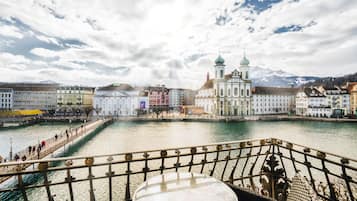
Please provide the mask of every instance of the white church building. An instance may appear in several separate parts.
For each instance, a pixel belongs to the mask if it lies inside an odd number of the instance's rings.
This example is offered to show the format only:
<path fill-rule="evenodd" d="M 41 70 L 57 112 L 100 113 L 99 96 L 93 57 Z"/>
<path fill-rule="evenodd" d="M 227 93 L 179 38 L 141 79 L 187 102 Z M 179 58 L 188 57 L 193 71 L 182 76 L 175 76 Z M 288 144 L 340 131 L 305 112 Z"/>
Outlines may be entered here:
<path fill-rule="evenodd" d="M 207 75 L 207 79 L 203 86 L 199 89 L 197 94 L 195 98 L 195 105 L 204 109 L 205 113 L 221 116 L 244 116 L 251 115 L 252 110 L 251 105 L 251 92 L 252 84 L 249 75 L 249 61 L 244 54 L 244 56 L 240 63 L 240 67 L 229 74 L 225 74 L 226 68 L 225 62 L 223 58 L 219 55 L 215 62 L 215 75 L 213 79 L 209 79 Z"/>

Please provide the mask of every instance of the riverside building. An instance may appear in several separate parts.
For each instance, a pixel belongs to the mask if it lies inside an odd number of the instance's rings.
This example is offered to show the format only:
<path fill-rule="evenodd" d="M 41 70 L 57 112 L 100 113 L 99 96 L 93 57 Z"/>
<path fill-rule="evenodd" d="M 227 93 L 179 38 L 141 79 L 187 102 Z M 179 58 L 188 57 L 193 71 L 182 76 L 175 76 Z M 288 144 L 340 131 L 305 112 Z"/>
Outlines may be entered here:
<path fill-rule="evenodd" d="M 225 74 L 226 68 L 225 62 L 223 58 L 219 55 L 215 62 L 214 71 L 215 69 L 215 75 L 214 79 L 210 80 L 208 76 L 206 82 L 201 88 L 196 96 L 196 105 L 204 108 L 205 112 L 211 114 L 221 116 L 244 116 L 251 115 L 252 111 L 251 102 L 251 84 L 249 69 L 249 60 L 244 56 L 240 63 L 240 67 L 239 70 L 235 69 L 231 74 Z"/>
<path fill-rule="evenodd" d="M 57 104 L 57 100 L 56 96 L 58 84 L 31 83 L 4 83 L 0 84 L 0 88 L 9 88 L 13 90 L 13 102 L 12 109 L 19 110 L 28 109 L 32 110 L 37 109 L 47 112 L 51 111 L 55 111 Z"/>
<path fill-rule="evenodd" d="M 328 105 L 331 107 L 333 117 L 341 117 L 350 114 L 350 96 L 347 89 L 344 89 L 340 87 L 336 86 L 319 86 L 318 89 L 322 93 L 326 96 Z"/>
<path fill-rule="evenodd" d="M 13 90 L 10 88 L 0 88 L 0 110 L 11 110 L 13 107 Z"/>
<path fill-rule="evenodd" d="M 103 116 L 135 116 L 141 113 L 146 113 L 148 110 L 149 102 L 148 98 L 143 91 L 135 89 L 131 86 L 127 84 L 113 84 L 108 86 L 97 88 L 95 92 L 93 103 L 94 115 Z"/>
<path fill-rule="evenodd" d="M 351 82 L 347 83 L 347 86 L 346 86 L 350 96 L 350 110 L 352 115 L 356 116 L 357 114 L 357 82 Z"/>
<path fill-rule="evenodd" d="M 149 87 L 148 86 L 146 90 L 148 93 L 149 103 L 149 107 L 151 112 L 157 112 L 168 111 L 169 109 L 169 89 L 166 88 L 165 85 L 161 85 L 163 86 Z"/>
<path fill-rule="evenodd" d="M 332 113 L 331 107 L 328 103 L 326 96 L 322 93 L 316 88 L 312 87 L 308 87 L 308 88 L 301 89 L 296 95 L 296 115 L 302 116 L 321 117 L 331 117 Z"/>
<path fill-rule="evenodd" d="M 297 88 L 289 88 L 269 87 L 254 87 L 252 90 L 252 100 L 253 114 L 256 115 L 280 114 L 290 114 L 295 112 L 295 97 L 298 90 Z"/>
<path fill-rule="evenodd" d="M 93 104 L 94 88 L 90 87 L 74 86 L 60 86 L 57 90 L 57 106 L 56 113 L 59 115 L 80 115 L 85 114 L 87 109 L 89 111 L 92 107 Z"/>

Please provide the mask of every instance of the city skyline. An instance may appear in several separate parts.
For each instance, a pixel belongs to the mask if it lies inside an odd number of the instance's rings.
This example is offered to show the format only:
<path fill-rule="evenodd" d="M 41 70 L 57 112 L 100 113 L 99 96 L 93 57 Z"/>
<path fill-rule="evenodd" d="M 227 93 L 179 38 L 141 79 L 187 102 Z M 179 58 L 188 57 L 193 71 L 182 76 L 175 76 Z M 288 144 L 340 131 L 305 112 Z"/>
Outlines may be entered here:
<path fill-rule="evenodd" d="M 114 83 L 128 83 L 136 85 L 165 84 L 171 87 L 196 88 L 201 86 L 207 72 L 213 73 L 214 61 L 219 53 L 226 59 L 228 72 L 238 67 L 244 51 L 251 62 L 251 66 L 256 66 L 284 71 L 297 75 L 336 76 L 354 73 L 357 60 L 353 53 L 357 51 L 357 22 L 350 20 L 357 17 L 357 2 L 349 1 L 279 1 L 185 1 L 171 0 L 169 1 L 112 1 L 87 3 L 87 1 L 25 1 L 15 2 L 5 1 L 0 4 L 0 59 L 1 81 L 40 81 L 49 80 L 65 84 L 74 84 L 98 86 Z"/>

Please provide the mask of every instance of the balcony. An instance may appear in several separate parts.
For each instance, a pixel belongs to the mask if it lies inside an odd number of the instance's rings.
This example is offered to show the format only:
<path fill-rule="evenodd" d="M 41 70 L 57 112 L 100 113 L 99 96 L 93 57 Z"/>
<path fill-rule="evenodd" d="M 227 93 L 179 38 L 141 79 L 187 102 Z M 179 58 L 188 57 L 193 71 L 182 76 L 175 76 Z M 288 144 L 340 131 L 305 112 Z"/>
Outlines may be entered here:
<path fill-rule="evenodd" d="M 132 200 L 133 193 L 140 184 L 153 176 L 169 172 L 194 172 L 214 177 L 226 183 L 236 194 L 239 200 L 293 200 L 297 196 L 310 198 L 314 200 L 357 200 L 357 160 L 346 158 L 282 140 L 272 138 L 241 141 L 226 142 L 195 146 L 142 151 L 109 155 L 102 155 L 79 157 L 56 158 L 45 160 L 19 162 L 15 163 L 0 164 L 0 169 L 16 167 L 16 171 L 8 173 L 0 173 L 0 180 L 11 177 L 12 185 L 0 186 L 0 196 L 7 196 L 11 194 L 16 194 L 24 200 L 29 200 L 29 192 L 35 190 L 43 190 L 44 197 L 51 201 L 57 197 L 61 200 L 87 200 Z M 22 168 L 31 165 L 26 169 Z"/>

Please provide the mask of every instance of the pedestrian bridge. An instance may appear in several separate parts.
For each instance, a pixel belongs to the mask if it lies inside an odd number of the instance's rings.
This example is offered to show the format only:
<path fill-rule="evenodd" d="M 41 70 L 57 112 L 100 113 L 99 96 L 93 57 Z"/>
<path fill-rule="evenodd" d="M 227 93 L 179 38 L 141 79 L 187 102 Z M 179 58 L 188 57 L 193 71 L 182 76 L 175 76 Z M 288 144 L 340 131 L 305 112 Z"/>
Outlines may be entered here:
<path fill-rule="evenodd" d="M 69 128 L 61 133 L 59 134 L 55 134 L 53 137 L 39 141 L 38 144 L 31 145 L 16 153 L 10 152 L 10 156 L 8 158 L 4 158 L 3 161 L 10 162 L 9 164 L 13 163 L 17 163 L 21 161 L 25 161 L 38 160 L 50 156 L 56 152 L 60 150 L 65 150 L 66 145 L 73 144 L 77 140 L 82 138 L 90 134 L 101 127 L 106 125 L 111 122 L 111 119 L 100 119 L 91 121 L 81 125 L 75 128 Z M 13 172 L 17 167 L 10 165 L 5 168 L 0 168 L 0 174 L 8 172 Z M 0 177 L 0 184 L 9 178 L 10 177 Z M 30 163 L 25 163 L 22 168 L 24 169 L 30 166 Z"/>
<path fill-rule="evenodd" d="M 0 199 L 15 194 L 24 200 L 31 200 L 32 192 L 37 190 L 43 198 L 50 201 L 57 200 L 127 200 L 132 200 L 135 189 L 144 182 L 155 176 L 171 172 L 189 172 L 210 176 L 227 184 L 241 201 L 258 200 L 333 200 L 352 201 L 357 199 L 357 160 L 336 155 L 275 138 L 259 139 L 216 143 L 186 147 L 164 148 L 157 150 L 149 150 L 126 153 L 122 153 L 107 155 L 83 156 L 47 159 L 15 162 L 0 165 L 0 169 L 8 168 L 12 171 L 1 171 L 0 178 L 13 177 L 14 185 L 0 186 Z M 34 175 L 37 177 L 36 182 L 29 182 Z"/>

